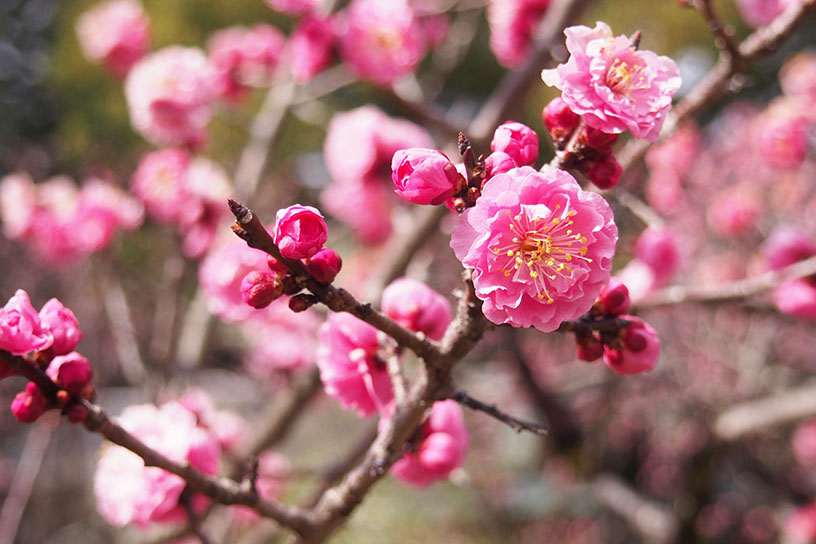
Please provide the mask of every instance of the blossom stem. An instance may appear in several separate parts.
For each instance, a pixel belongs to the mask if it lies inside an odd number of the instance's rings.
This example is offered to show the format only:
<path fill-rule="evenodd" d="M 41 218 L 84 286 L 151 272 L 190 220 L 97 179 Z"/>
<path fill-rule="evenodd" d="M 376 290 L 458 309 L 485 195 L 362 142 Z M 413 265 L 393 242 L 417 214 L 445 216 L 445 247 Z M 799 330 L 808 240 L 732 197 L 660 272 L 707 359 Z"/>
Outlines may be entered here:
<path fill-rule="evenodd" d="M 533 422 L 513 417 L 498 409 L 495 404 L 487 404 L 472 397 L 463 390 L 453 385 L 447 397 L 471 409 L 482 412 L 507 425 L 512 428 L 515 432 L 528 431 L 540 436 L 548 436 L 548 431 L 547 426 Z"/>

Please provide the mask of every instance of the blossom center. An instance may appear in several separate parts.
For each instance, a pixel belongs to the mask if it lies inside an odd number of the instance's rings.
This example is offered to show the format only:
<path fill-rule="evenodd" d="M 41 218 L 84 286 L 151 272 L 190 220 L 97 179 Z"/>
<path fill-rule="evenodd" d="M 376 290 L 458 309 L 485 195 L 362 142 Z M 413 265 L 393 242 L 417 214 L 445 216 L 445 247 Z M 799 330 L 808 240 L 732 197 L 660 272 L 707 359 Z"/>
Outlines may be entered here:
<path fill-rule="evenodd" d="M 605 80 L 607 85 L 614 93 L 619 94 L 627 95 L 634 89 L 648 88 L 649 84 L 645 84 L 645 77 L 643 74 L 643 66 L 631 64 L 617 57 L 607 70 Z"/>
<path fill-rule="evenodd" d="M 572 279 L 573 267 L 577 261 L 593 262 L 586 257 L 588 240 L 583 234 L 575 229 L 573 218 L 576 214 L 575 210 L 566 209 L 562 210 L 560 205 L 556 205 L 554 210 L 545 217 L 540 217 L 523 206 L 519 214 L 511 217 L 508 224 L 510 233 L 504 235 L 498 244 L 491 249 L 499 259 L 507 259 L 501 264 L 500 269 L 506 277 L 512 277 L 513 282 L 530 283 L 534 286 L 537 298 L 550 304 L 554 302 L 552 294 L 552 283 L 559 279 Z"/>

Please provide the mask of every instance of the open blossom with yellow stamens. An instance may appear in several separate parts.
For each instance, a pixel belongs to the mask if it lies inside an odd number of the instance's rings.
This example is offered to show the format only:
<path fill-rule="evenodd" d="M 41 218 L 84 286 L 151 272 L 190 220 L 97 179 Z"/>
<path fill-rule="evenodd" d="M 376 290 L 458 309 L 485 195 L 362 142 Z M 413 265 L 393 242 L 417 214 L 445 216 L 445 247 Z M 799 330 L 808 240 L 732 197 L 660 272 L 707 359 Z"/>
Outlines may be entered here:
<path fill-rule="evenodd" d="M 494 177 L 486 185 L 475 207 L 466 210 L 452 234 L 451 247 L 465 266 L 473 268 L 473 281 L 477 296 L 483 300 L 483 313 L 494 323 L 523 327 L 532 326 L 545 332 L 553 331 L 564 321 L 575 319 L 589 310 L 601 290 L 608 282 L 618 234 L 610 206 L 600 195 L 582 190 L 573 177 L 563 170 L 549 169 L 540 172 L 528 167 L 520 167 Z"/>
<path fill-rule="evenodd" d="M 656 141 L 661 127 L 671 106 L 673 96 L 681 84 L 678 68 L 672 59 L 644 50 L 637 50 L 626 36 L 614 36 L 608 25 L 599 21 L 595 27 L 573 26 L 565 30 L 567 48 L 571 55 L 566 63 L 542 72 L 544 82 L 561 90 L 563 99 L 572 111 L 582 116 L 588 126 L 615 135 L 629 129 L 635 137 Z"/>

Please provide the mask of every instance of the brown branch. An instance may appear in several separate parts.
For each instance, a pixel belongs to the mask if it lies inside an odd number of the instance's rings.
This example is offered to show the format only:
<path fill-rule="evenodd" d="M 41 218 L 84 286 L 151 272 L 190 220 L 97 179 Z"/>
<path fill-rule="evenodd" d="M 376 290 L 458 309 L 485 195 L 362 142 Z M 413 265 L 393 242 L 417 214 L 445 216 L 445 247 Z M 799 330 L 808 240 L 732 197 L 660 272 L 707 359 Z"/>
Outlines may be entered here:
<path fill-rule="evenodd" d="M 495 404 L 487 404 L 472 397 L 463 390 L 453 385 L 447 397 L 473 410 L 479 411 L 484 413 L 511 427 L 515 432 L 528 431 L 540 436 L 547 436 L 549 432 L 547 426 L 528 421 L 511 416 L 498 409 Z"/>
<path fill-rule="evenodd" d="M 687 285 L 681 286 L 673 286 L 660 290 L 633 304 L 636 308 L 647 308 L 685 303 L 714 303 L 739 300 L 760 294 L 775 287 L 784 281 L 816 275 L 816 257 L 812 257 L 777 271 L 773 271 L 725 284 L 702 286 Z"/>
<path fill-rule="evenodd" d="M 699 12 L 706 22 L 709 29 L 715 37 L 715 44 L 725 58 L 732 61 L 737 68 L 741 70 L 744 59 L 739 49 L 739 45 L 735 39 L 735 33 L 733 27 L 724 24 L 715 10 L 713 4 L 712 0 L 693 0 L 692 4 Z"/>

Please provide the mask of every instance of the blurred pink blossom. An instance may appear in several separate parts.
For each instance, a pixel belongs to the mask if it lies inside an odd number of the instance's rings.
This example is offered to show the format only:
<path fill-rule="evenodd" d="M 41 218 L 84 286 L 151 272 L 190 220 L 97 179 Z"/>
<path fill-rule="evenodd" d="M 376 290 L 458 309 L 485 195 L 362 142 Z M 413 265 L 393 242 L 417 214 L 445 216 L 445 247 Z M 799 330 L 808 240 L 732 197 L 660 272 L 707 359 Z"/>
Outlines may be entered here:
<path fill-rule="evenodd" d="M 447 479 L 452 471 L 462 465 L 466 456 L 469 443 L 469 438 L 460 406 L 453 399 L 434 403 L 427 421 L 420 428 L 421 437 L 414 445 L 413 450 L 406 453 L 393 465 L 391 472 L 397 479 L 415 487 L 425 487 L 437 480 Z"/>
<path fill-rule="evenodd" d="M 811 420 L 798 426 L 795 430 L 791 438 L 791 445 L 793 454 L 797 462 L 807 468 L 816 467 L 816 420 Z"/>
<path fill-rule="evenodd" d="M 772 270 L 778 270 L 810 257 L 816 255 L 816 241 L 798 228 L 790 225 L 780 225 L 770 234 L 761 247 L 766 266 Z"/>
<path fill-rule="evenodd" d="M 774 302 L 782 313 L 803 319 L 812 320 L 816 320 L 816 280 L 809 278 L 800 278 L 786 281 L 776 286 L 773 290 L 772 294 Z"/>
<path fill-rule="evenodd" d="M 126 449 L 111 445 L 105 445 L 99 458 L 94 479 L 94 491 L 97 502 L 97 509 L 104 519 L 115 526 L 136 525 L 144 529 L 154 523 L 181 523 L 188 517 L 179 502 L 180 497 L 187 483 L 181 478 L 158 467 L 146 467 L 140 457 Z M 186 462 L 207 474 L 216 474 L 220 459 L 220 448 L 215 436 L 197 425 L 195 415 L 177 402 L 170 402 L 158 407 L 151 405 L 140 405 L 127 407 L 117 420 L 121 426 L 150 447 L 177 462 Z"/>
<path fill-rule="evenodd" d="M 794 55 L 788 59 L 780 70 L 779 74 L 780 84 L 785 95 L 791 97 L 804 99 L 812 104 L 816 102 L 816 52 L 812 51 L 804 51 Z"/>
<path fill-rule="evenodd" d="M 124 77 L 132 67 L 149 49 L 149 22 L 143 11 L 141 3 L 136 0 L 112 0 L 95 5 L 91 10 L 82 14 L 77 21 L 76 30 L 83 53 L 92 62 L 100 63 L 118 77 Z"/>
<path fill-rule="evenodd" d="M 211 106 L 215 95 L 214 83 L 215 73 L 204 52 L 198 48 L 170 46 L 150 54 L 138 62 L 129 73 L 125 81 L 125 94 L 133 128 L 148 141 L 158 146 L 171 145 L 198 147 L 203 144 L 206 137 L 205 129 L 210 120 L 212 112 Z"/>
<path fill-rule="evenodd" d="M 224 29 L 213 34 L 208 41 L 207 48 L 209 59 L 215 74 L 213 85 L 216 93 L 222 98 L 233 101 L 237 101 L 245 97 L 250 87 L 266 87 L 271 83 L 273 74 L 283 53 L 286 39 L 282 32 L 273 26 L 265 24 L 258 24 L 250 28 L 237 26 Z"/>
<path fill-rule="evenodd" d="M 433 340 L 440 340 L 443 336 L 452 319 L 452 315 L 449 303 L 445 297 L 425 284 L 411 278 L 403 277 L 394 281 L 385 288 L 382 294 L 382 311 L 399 324 L 411 330 L 424 333 Z"/>
<path fill-rule="evenodd" d="M 739 237 L 747 235 L 754 230 L 763 210 L 763 197 L 750 183 L 745 185 L 729 187 L 714 196 L 708 207 L 707 214 L 708 223 L 714 232 L 724 237 Z"/>
<path fill-rule="evenodd" d="M 315 363 L 315 352 L 317 344 L 317 334 L 319 323 L 317 316 L 311 312 L 292 312 L 283 301 L 277 301 L 270 305 L 262 320 L 255 320 L 243 327 L 251 345 L 250 351 L 243 362 L 252 376 L 268 380 L 281 372 L 298 371 L 312 367 Z"/>
<path fill-rule="evenodd" d="M 541 75 L 545 83 L 560 89 L 564 100 L 572 111 L 582 116 L 587 125 L 611 134 L 621 133 L 628 128 L 636 138 L 656 141 L 665 118 L 671 106 L 673 96 L 681 84 L 678 68 L 672 59 L 646 50 L 635 49 L 627 36 L 613 36 L 610 26 L 598 21 L 594 29 L 583 26 L 573 26 L 565 30 L 567 48 L 571 54 L 569 60 L 553 69 L 544 70 Z"/>
<path fill-rule="evenodd" d="M 262 271 L 268 270 L 266 263 L 266 254 L 259 250 L 248 247 L 244 241 L 234 237 L 222 245 L 213 249 L 203 260 L 199 269 L 199 281 L 206 298 L 209 311 L 223 320 L 231 322 L 243 321 L 255 315 L 256 310 L 244 303 L 241 293 L 241 283 L 244 277 L 253 270 Z"/>
<path fill-rule="evenodd" d="M 341 406 L 347 410 L 356 410 L 359 416 L 366 418 L 383 409 L 393 398 L 392 386 L 389 374 L 383 363 L 376 358 L 380 346 L 377 329 L 347 313 L 336 313 L 330 315 L 319 331 L 319 343 L 317 353 L 317 363 L 326 393 L 340 402 Z"/>
<path fill-rule="evenodd" d="M 308 15 L 314 11 L 319 4 L 320 0 L 264 0 L 267 5 L 272 9 L 279 12 L 299 16 Z"/>
<path fill-rule="evenodd" d="M 307 82 L 327 67 L 332 60 L 337 39 L 334 27 L 334 20 L 311 17 L 304 17 L 293 30 L 289 43 L 290 64 L 292 73 L 296 81 L 302 84 Z"/>
<path fill-rule="evenodd" d="M 816 540 L 816 502 L 797 508 L 786 520 L 784 526 L 784 534 L 790 544 L 809 544 Z"/>
<path fill-rule="evenodd" d="M 340 42 L 340 54 L 351 70 L 364 79 L 381 86 L 389 86 L 403 76 L 414 71 L 426 53 L 427 45 L 422 28 L 408 0 L 390 0 L 386 2 L 379 0 L 353 0 L 344 13 L 345 23 Z"/>
<path fill-rule="evenodd" d="M 643 231 L 636 241 L 635 248 L 635 254 L 636 258 L 647 264 L 653 272 L 656 287 L 662 286 L 668 283 L 679 269 L 682 263 L 682 254 L 680 248 L 680 242 L 674 232 L 668 228 L 661 229 L 650 227 Z"/>
<path fill-rule="evenodd" d="M 484 301 L 483 312 L 494 323 L 508 323 L 517 327 L 533 326 L 544 332 L 555 330 L 563 321 L 575 319 L 589 310 L 601 290 L 608 282 L 618 234 L 610 206 L 600 195 L 583 191 L 571 175 L 562 170 L 548 169 L 538 172 L 528 167 L 521 167 L 496 176 L 487 184 L 475 207 L 466 210 L 452 233 L 451 246 L 463 265 L 474 268 L 473 280 L 477 296 Z"/>
<path fill-rule="evenodd" d="M 756 28 L 767 25 L 791 6 L 800 4 L 802 0 L 736 0 L 736 3 L 743 18 L 749 25 Z"/>
<path fill-rule="evenodd" d="M 490 33 L 489 46 L 501 65 L 510 68 L 515 68 L 521 63 L 529 52 L 532 42 L 535 30 L 545 14 L 551 2 L 550 0 L 488 0 L 487 16 Z"/>

